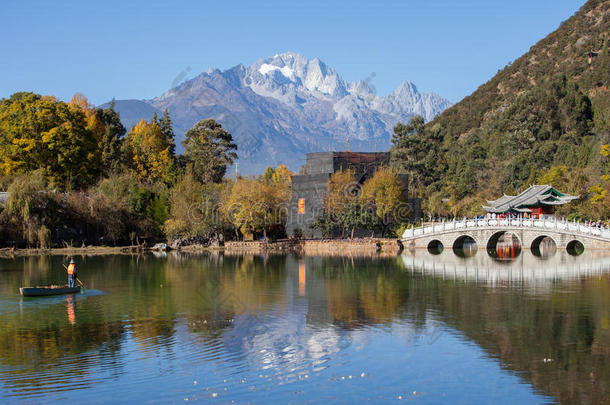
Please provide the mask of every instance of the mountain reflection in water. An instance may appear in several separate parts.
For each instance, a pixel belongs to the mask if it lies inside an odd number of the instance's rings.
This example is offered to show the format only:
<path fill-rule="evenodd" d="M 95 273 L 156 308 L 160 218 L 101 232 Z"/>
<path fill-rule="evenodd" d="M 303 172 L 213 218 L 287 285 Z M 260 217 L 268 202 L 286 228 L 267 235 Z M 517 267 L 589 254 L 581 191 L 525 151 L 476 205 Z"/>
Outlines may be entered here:
<path fill-rule="evenodd" d="M 368 401 L 384 403 L 399 398 L 438 402 L 561 402 L 599 403 L 608 398 L 610 382 L 610 285 L 608 257 L 586 252 L 579 258 L 558 253 L 543 260 L 525 250 L 512 261 L 493 260 L 484 249 L 467 258 L 457 257 L 450 248 L 436 257 L 424 251 L 406 252 L 399 258 L 299 257 L 290 255 L 230 256 L 221 254 L 149 256 L 114 256 L 77 258 L 84 283 L 89 287 L 88 294 L 63 297 L 28 299 L 18 296 L 18 286 L 57 283 L 64 279 L 60 257 L 35 257 L 0 261 L 0 267 L 22 270 L 0 273 L 0 402 L 15 400 L 80 400 L 86 396 L 88 402 L 171 402 L 218 399 L 222 402 L 303 402 Z"/>

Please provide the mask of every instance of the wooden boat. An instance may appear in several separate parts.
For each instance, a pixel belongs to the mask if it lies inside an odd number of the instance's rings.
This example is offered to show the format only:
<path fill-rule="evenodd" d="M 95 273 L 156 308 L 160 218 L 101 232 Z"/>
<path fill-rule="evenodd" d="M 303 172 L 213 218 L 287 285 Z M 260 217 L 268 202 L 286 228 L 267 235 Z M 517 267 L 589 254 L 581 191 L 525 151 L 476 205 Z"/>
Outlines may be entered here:
<path fill-rule="evenodd" d="M 35 296 L 47 296 L 54 295 L 73 294 L 82 292 L 80 286 L 73 287 L 63 286 L 57 286 L 53 285 L 51 286 L 23 287 L 20 288 L 21 295 L 30 297 Z"/>

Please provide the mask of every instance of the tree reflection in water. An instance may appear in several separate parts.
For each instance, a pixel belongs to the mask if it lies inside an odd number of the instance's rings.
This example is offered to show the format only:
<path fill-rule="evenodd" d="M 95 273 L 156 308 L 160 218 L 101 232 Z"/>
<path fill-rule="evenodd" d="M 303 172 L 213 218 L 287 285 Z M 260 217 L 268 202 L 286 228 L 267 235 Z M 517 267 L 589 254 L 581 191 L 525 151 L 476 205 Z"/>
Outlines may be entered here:
<path fill-rule="evenodd" d="M 558 253 L 543 261 L 526 250 L 510 262 L 497 262 L 483 252 L 468 258 L 457 257 L 450 248 L 435 257 L 424 250 L 392 259 L 345 257 L 299 257 L 288 255 L 243 256 L 170 254 L 164 258 L 125 256 L 80 258 L 81 277 L 94 294 L 30 300 L 16 297 L 17 288 L 24 284 L 43 284 L 66 276 L 58 270 L 62 258 L 32 258 L 1 262 L 5 266 L 21 267 L 24 271 L 4 273 L 0 281 L 0 381 L 3 391 L 18 396 L 45 395 L 61 389 L 94 387 L 110 375 L 116 379 L 133 375 L 127 361 L 154 358 L 162 359 L 161 370 L 170 374 L 176 365 L 217 363 L 240 369 L 263 364 L 286 381 L 297 381 L 307 373 L 331 367 L 333 357 L 353 346 L 353 335 L 373 330 L 404 334 L 406 342 L 424 335 L 431 345 L 447 327 L 463 335 L 533 384 L 537 389 L 563 402 L 598 403 L 608 398 L 610 382 L 610 297 L 609 258 L 586 253 L 578 258 Z"/>

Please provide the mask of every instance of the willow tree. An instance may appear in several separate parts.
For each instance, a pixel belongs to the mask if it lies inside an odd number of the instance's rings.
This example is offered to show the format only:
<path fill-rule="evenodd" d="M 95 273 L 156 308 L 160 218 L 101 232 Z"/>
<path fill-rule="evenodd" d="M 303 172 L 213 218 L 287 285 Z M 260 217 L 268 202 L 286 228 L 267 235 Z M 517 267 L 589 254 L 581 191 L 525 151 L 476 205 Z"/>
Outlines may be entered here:
<path fill-rule="evenodd" d="M 44 174 L 40 169 L 29 173 L 17 176 L 8 189 L 9 197 L 5 205 L 5 209 L 10 219 L 10 225 L 16 230 L 20 228 L 22 238 L 32 247 L 37 241 L 41 248 L 49 247 L 50 241 L 50 228 L 53 228 L 52 220 L 54 220 L 53 213 L 57 212 L 56 194 L 49 191 Z"/>

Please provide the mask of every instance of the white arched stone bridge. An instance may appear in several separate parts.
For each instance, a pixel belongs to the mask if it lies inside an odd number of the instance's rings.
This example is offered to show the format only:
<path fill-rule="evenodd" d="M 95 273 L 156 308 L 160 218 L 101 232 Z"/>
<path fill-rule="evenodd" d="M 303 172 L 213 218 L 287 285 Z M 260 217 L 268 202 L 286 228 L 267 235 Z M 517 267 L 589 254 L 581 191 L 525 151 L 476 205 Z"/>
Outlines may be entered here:
<path fill-rule="evenodd" d="M 468 219 L 428 223 L 421 227 L 407 229 L 403 234 L 402 241 L 405 248 L 427 248 L 440 242 L 444 248 L 458 247 L 468 236 L 476 242 L 478 249 L 490 247 L 494 248 L 500 236 L 506 233 L 510 233 L 518 237 L 521 248 L 536 249 L 545 236 L 553 240 L 558 249 L 568 249 L 579 243 L 586 249 L 610 249 L 610 229 L 607 229 L 576 222 L 571 222 L 554 218 L 538 219 L 517 218 L 513 219 Z"/>

